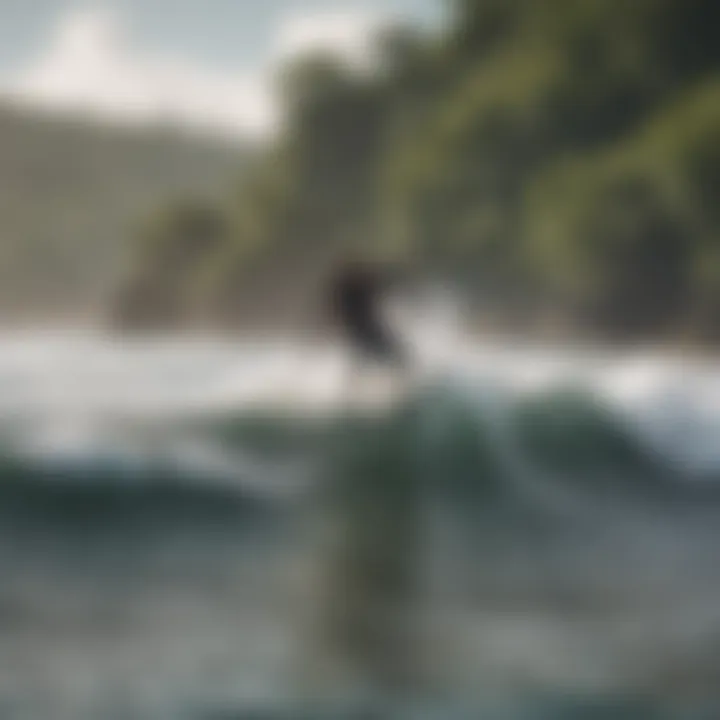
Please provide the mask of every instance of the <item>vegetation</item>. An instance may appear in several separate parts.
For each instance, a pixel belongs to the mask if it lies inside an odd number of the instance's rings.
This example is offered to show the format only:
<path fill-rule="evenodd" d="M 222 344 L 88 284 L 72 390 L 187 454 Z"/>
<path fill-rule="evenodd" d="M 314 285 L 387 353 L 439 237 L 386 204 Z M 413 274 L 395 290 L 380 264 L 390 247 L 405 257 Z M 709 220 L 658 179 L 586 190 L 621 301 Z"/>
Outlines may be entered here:
<path fill-rule="evenodd" d="M 202 242 L 188 241 L 188 216 L 183 207 L 164 211 L 174 216 L 158 241 L 157 228 L 142 235 L 138 244 L 138 274 L 127 286 L 161 293 L 166 315 L 175 322 L 295 319 L 315 302 L 313 289 L 332 258 L 352 247 L 404 258 L 436 274 L 447 274 L 468 286 L 484 319 L 527 328 L 556 324 L 616 338 L 637 337 L 715 339 L 720 322 L 720 233 L 716 194 L 720 185 L 720 5 L 711 0 L 457 0 L 451 25 L 430 38 L 406 28 L 390 28 L 377 40 L 381 58 L 376 72 L 359 72 L 326 55 L 306 58 L 284 72 L 287 129 L 246 174 L 229 203 L 217 209 L 215 228 Z"/>

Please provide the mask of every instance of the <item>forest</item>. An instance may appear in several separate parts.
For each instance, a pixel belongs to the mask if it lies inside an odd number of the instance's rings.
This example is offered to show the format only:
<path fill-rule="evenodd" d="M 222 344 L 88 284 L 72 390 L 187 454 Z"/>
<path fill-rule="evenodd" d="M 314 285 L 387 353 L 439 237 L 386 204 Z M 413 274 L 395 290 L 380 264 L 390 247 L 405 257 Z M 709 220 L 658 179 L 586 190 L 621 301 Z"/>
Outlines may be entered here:
<path fill-rule="evenodd" d="M 412 266 L 423 276 L 453 279 L 471 299 L 478 327 L 602 337 L 615 341 L 643 339 L 713 343 L 720 334 L 720 3 L 706 0 L 456 0 L 448 24 L 431 32 L 401 25 L 389 26 L 375 39 L 377 57 L 372 69 L 358 70 L 329 55 L 305 56 L 277 74 L 286 117 L 282 133 L 255 154 L 217 203 L 192 194 L 148 212 L 133 241 L 132 266 L 113 301 L 112 318 L 125 327 L 288 325 L 313 317 L 318 284 L 337 257 L 359 252 Z"/>

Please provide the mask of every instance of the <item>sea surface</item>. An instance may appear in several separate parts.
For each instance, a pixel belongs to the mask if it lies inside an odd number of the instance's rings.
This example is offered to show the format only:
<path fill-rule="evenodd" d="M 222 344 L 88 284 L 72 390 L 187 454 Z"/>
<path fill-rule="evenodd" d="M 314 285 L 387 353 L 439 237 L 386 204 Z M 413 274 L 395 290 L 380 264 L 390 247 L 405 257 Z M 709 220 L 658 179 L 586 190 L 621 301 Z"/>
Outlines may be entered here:
<path fill-rule="evenodd" d="M 357 404 L 360 383 L 336 348 L 269 340 L 221 340 L 209 338 L 121 339 L 84 332 L 32 332 L 0 335 L 0 718 L 30 720 L 199 720 L 268 717 L 362 717 L 547 719 L 720 717 L 720 368 L 714 362 L 653 351 L 611 352 L 478 341 L 447 344 L 418 377 L 370 408 Z M 348 669 L 337 682 L 323 669 L 329 665 Z M 328 649 L 325 637 L 334 633 L 350 637 Z M 360 694 L 334 692 L 345 685 L 364 688 Z"/>

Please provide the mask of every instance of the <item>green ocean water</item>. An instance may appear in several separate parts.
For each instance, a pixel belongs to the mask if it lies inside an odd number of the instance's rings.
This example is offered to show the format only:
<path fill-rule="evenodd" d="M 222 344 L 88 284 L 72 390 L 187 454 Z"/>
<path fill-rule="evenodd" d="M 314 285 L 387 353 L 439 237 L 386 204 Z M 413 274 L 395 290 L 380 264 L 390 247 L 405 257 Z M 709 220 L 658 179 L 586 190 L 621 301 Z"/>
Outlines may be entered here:
<path fill-rule="evenodd" d="M 716 718 L 720 636 L 720 574 L 715 563 L 720 500 L 711 465 L 684 464 L 648 440 L 597 388 L 566 382 L 509 395 L 498 385 L 449 373 L 372 414 L 340 409 L 321 415 L 229 405 L 158 415 L 113 415 L 108 403 L 88 419 L 67 405 L 31 404 L 34 413 L 7 412 L 2 423 L 0 482 L 0 715 L 9 718 L 148 718 L 363 717 L 496 718 Z M 202 354 L 171 374 L 161 362 L 145 386 L 180 396 L 196 373 L 206 376 L 212 363 Z M 328 658 L 355 690 L 316 680 Z M 24 380 L 30 389 L 41 382 L 37 374 Z"/>

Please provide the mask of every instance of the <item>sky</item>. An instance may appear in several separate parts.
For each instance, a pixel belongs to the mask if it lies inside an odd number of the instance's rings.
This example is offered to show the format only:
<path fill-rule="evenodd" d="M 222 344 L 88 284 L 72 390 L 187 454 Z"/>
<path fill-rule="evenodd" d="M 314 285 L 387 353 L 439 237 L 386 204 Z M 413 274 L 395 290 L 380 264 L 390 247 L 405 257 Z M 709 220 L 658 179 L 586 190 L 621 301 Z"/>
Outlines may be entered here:
<path fill-rule="evenodd" d="M 0 0 L 0 97 L 38 110 L 90 115 L 115 122 L 142 123 L 160 119 L 238 138 L 269 135 L 278 125 L 278 105 L 270 80 L 273 68 L 288 58 L 316 48 L 331 49 L 357 65 L 366 62 L 371 52 L 369 40 L 375 30 L 390 19 L 400 18 L 432 27 L 441 21 L 443 0 L 107 0 L 103 2 L 67 0 Z"/>

